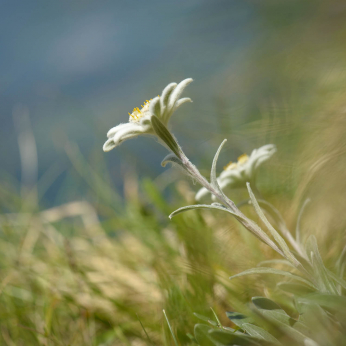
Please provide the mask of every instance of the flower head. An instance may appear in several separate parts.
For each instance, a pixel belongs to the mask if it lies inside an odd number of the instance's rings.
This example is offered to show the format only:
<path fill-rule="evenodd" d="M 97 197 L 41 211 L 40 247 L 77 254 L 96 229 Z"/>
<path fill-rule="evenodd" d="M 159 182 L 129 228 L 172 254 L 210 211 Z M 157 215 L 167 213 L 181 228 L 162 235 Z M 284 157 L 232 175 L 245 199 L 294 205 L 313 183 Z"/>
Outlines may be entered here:
<path fill-rule="evenodd" d="M 221 189 L 222 189 L 228 186 L 232 188 L 240 187 L 244 186 L 246 182 L 250 182 L 254 180 L 258 167 L 264 162 L 271 158 L 276 151 L 276 147 L 272 144 L 269 144 L 253 150 L 250 156 L 244 154 L 239 157 L 237 163 L 231 162 L 225 166 L 223 171 L 217 179 L 219 185 Z M 205 188 L 201 188 L 196 195 L 196 200 L 199 200 L 210 192 Z"/>
<path fill-rule="evenodd" d="M 166 86 L 162 92 L 161 96 L 158 96 L 153 99 L 145 101 L 141 109 L 137 107 L 133 109 L 132 113 L 129 113 L 129 122 L 117 125 L 117 126 L 110 129 L 107 134 L 108 139 L 103 146 L 103 150 L 107 152 L 111 150 L 126 140 L 137 136 L 141 134 L 155 135 L 151 121 L 151 116 L 155 115 L 160 119 L 163 124 L 167 126 L 169 119 L 176 109 L 186 102 L 192 102 L 190 98 L 179 98 L 186 86 L 192 82 L 192 78 L 188 78 L 179 83 L 171 83 Z"/>

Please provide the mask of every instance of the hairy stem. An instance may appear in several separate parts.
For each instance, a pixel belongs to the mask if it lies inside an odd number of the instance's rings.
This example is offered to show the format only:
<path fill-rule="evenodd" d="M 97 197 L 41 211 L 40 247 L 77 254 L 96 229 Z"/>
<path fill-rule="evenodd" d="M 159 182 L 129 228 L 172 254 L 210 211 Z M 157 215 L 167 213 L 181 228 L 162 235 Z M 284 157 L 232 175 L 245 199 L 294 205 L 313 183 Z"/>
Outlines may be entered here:
<path fill-rule="evenodd" d="M 258 238 L 262 241 L 268 245 L 282 256 L 285 257 L 283 253 L 277 246 L 274 242 L 269 239 L 263 239 L 258 231 L 259 227 L 256 223 L 246 217 L 237 207 L 233 201 L 226 196 L 220 192 L 209 183 L 206 178 L 202 176 L 197 167 L 192 164 L 188 159 L 184 153 L 180 158 L 183 164 L 187 170 L 201 185 L 207 189 L 224 205 L 236 215 L 236 219 L 247 229 Z"/>

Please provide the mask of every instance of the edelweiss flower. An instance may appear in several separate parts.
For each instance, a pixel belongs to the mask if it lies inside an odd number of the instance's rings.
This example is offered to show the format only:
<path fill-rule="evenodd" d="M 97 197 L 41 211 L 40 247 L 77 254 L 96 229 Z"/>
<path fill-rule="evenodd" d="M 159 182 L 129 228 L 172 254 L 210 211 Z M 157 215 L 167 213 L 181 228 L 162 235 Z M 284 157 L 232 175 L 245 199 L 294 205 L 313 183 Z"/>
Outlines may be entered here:
<path fill-rule="evenodd" d="M 151 116 L 155 115 L 160 119 L 163 124 L 167 126 L 169 120 L 174 111 L 184 103 L 187 102 L 192 102 L 190 98 L 179 98 L 186 86 L 192 82 L 192 78 L 188 78 L 179 83 L 171 83 L 166 86 L 162 92 L 161 96 L 156 97 L 153 99 L 145 101 L 141 109 L 137 108 L 133 109 L 132 113 L 129 113 L 129 122 L 127 123 L 121 124 L 109 130 L 107 134 L 108 139 L 103 146 L 103 150 L 106 152 L 111 150 L 126 140 L 137 136 L 141 134 L 155 135 L 151 122 Z"/>
<path fill-rule="evenodd" d="M 250 156 L 245 154 L 240 156 L 237 163 L 230 162 L 229 164 L 224 167 L 224 170 L 217 179 L 219 185 L 221 189 L 225 188 L 226 186 L 230 186 L 231 188 L 242 187 L 246 182 L 250 182 L 254 180 L 258 167 L 264 162 L 268 160 L 276 152 L 276 148 L 274 144 L 269 144 L 253 150 Z M 195 199 L 199 200 L 210 192 L 205 188 L 201 188 L 197 193 Z"/>

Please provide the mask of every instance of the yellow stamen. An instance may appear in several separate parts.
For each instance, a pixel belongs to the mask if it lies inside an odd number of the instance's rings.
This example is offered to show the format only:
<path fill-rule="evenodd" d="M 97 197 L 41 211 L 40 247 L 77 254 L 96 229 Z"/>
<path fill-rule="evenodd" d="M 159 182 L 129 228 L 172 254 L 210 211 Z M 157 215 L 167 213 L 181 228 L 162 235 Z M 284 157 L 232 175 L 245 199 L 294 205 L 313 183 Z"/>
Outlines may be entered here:
<path fill-rule="evenodd" d="M 133 109 L 132 113 L 129 113 L 130 118 L 129 119 L 130 122 L 136 122 L 138 121 L 148 112 L 150 103 L 152 99 L 149 100 L 146 100 L 143 105 L 141 105 L 141 109 L 140 109 L 137 107 L 133 108 Z"/>
<path fill-rule="evenodd" d="M 224 165 L 224 170 L 231 170 L 236 168 L 237 167 L 237 163 L 235 163 L 231 161 L 232 162 L 229 162 L 225 167 Z"/>
<path fill-rule="evenodd" d="M 247 162 L 249 158 L 247 154 L 244 154 L 238 157 L 238 164 L 243 164 Z"/>

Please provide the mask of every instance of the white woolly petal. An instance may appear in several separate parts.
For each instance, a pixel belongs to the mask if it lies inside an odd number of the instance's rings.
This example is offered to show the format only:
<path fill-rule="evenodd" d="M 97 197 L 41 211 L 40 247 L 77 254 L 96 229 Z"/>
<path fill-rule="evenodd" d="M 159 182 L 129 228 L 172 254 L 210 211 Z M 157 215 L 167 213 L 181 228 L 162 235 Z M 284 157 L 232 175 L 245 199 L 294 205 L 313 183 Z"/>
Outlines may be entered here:
<path fill-rule="evenodd" d="M 148 133 L 150 133 L 151 127 L 150 125 L 144 125 L 144 126 L 137 124 L 128 123 L 127 127 L 122 129 L 115 134 L 113 138 L 114 143 L 116 146 L 120 144 L 124 141 L 130 138 L 133 138 L 141 134 Z"/>
<path fill-rule="evenodd" d="M 242 166 L 238 165 L 238 167 L 228 171 L 227 170 L 222 172 L 218 179 L 220 187 L 223 188 L 227 186 L 231 187 L 237 187 L 247 180 L 246 175 L 244 164 Z"/>
<path fill-rule="evenodd" d="M 172 110 L 166 112 L 163 116 L 163 121 L 167 126 L 167 122 L 168 124 L 170 118 L 175 111 L 183 104 L 187 102 L 191 102 L 193 101 L 189 98 L 181 98 L 176 102 Z"/>
<path fill-rule="evenodd" d="M 223 189 L 234 182 L 234 178 L 233 180 L 232 177 L 228 177 L 227 179 L 220 179 L 219 177 L 218 182 L 218 183 L 221 189 Z"/>
<path fill-rule="evenodd" d="M 178 84 L 176 83 L 171 83 L 167 85 L 162 92 L 160 99 L 161 113 L 161 115 L 163 115 L 166 109 L 169 97 Z"/>
<path fill-rule="evenodd" d="M 266 154 L 261 156 L 257 158 L 256 162 L 254 164 L 254 169 L 256 169 L 264 162 L 268 160 L 272 157 L 273 153 L 266 153 Z"/>
<path fill-rule="evenodd" d="M 223 170 L 220 174 L 218 178 L 219 179 L 223 179 L 233 174 L 232 171 L 233 170 Z"/>
<path fill-rule="evenodd" d="M 150 114 L 146 116 L 145 116 L 140 119 L 139 124 L 141 126 L 151 126 L 151 114 Z"/>
<path fill-rule="evenodd" d="M 250 180 L 255 174 L 260 165 L 272 157 L 272 155 L 276 152 L 276 148 L 274 144 L 269 144 L 261 147 L 257 149 L 253 150 L 247 163 L 246 164 L 246 174 Z"/>
<path fill-rule="evenodd" d="M 178 100 L 175 104 L 174 109 L 173 107 L 173 112 L 178 109 L 181 105 L 187 102 L 192 102 L 191 98 L 185 97 L 187 98 L 182 98 Z"/>
<path fill-rule="evenodd" d="M 103 151 L 106 152 L 110 151 L 111 150 L 116 147 L 115 142 L 114 144 L 113 138 L 108 139 L 104 144 L 103 147 Z"/>
<path fill-rule="evenodd" d="M 116 132 L 122 129 L 127 127 L 128 125 L 128 123 L 123 123 L 125 124 L 120 124 L 110 129 L 107 133 L 107 137 L 110 138 L 114 136 Z"/>
<path fill-rule="evenodd" d="M 251 154 L 247 161 L 242 164 L 238 163 L 234 169 L 226 170 L 222 171 L 220 175 L 217 179 L 219 185 L 222 190 L 227 187 L 234 188 L 245 187 L 246 182 L 253 179 L 257 169 L 261 164 L 271 158 L 276 151 L 275 145 L 269 144 L 256 149 L 254 149 Z M 203 197 L 209 194 L 209 191 L 205 188 L 201 188 L 197 193 L 195 197 L 197 201 L 201 200 Z"/>
<path fill-rule="evenodd" d="M 259 150 L 268 151 L 272 151 L 276 152 L 276 146 L 273 144 L 268 144 L 263 146 L 259 148 L 257 149 Z"/>
<path fill-rule="evenodd" d="M 248 177 L 248 180 L 252 180 L 249 178 L 253 176 L 255 164 L 257 160 L 258 159 L 251 155 L 246 163 L 243 164 L 243 167 L 244 177 Z"/>
<path fill-rule="evenodd" d="M 236 178 L 240 177 L 240 173 L 243 169 L 242 170 L 239 166 L 231 170 L 226 170 L 222 171 L 219 177 L 217 178 L 221 180 L 221 181 L 225 179 L 233 179 L 233 177 L 237 177 Z"/>
<path fill-rule="evenodd" d="M 161 116 L 160 102 L 160 98 L 159 97 L 155 97 L 150 103 L 149 108 L 149 112 L 153 115 L 155 115 L 160 118 Z"/>
<path fill-rule="evenodd" d="M 251 168 L 253 172 L 252 172 L 249 173 L 252 175 L 252 173 L 254 174 L 261 165 L 263 163 L 269 159 L 271 157 L 269 156 L 263 156 L 257 159 L 251 167 Z"/>
<path fill-rule="evenodd" d="M 170 96 L 168 101 L 167 110 L 169 112 L 172 110 L 175 104 L 178 100 L 180 96 L 184 90 L 186 86 L 192 82 L 194 80 L 191 78 L 187 78 L 179 83 L 174 90 Z"/>

